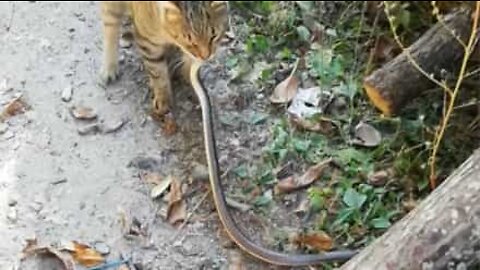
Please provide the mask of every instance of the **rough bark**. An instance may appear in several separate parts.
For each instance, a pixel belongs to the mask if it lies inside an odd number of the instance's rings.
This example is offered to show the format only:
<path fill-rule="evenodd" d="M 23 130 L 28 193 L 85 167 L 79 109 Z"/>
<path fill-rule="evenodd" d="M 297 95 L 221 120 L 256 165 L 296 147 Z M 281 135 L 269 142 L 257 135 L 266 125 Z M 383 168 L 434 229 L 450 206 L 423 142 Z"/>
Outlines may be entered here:
<path fill-rule="evenodd" d="M 395 224 L 383 235 L 342 266 L 340 270 L 356 270 L 371 269 L 380 270 L 455 269 L 480 269 L 480 268 L 472 268 L 479 262 L 480 254 L 480 148 L 452 174 L 415 209 Z"/>
<path fill-rule="evenodd" d="M 461 41 L 465 44 L 467 43 L 471 28 L 471 17 L 468 12 L 462 10 L 449 14 L 443 19 L 443 23 L 438 22 L 404 52 L 380 68 L 375 71 L 364 79 L 364 87 L 367 94 L 372 103 L 376 107 L 386 115 L 391 115 L 399 113 L 404 106 L 413 99 L 420 95 L 423 91 L 431 88 L 433 84 L 426 76 L 422 74 L 412 65 L 407 53 L 408 50 L 412 57 L 419 66 L 429 74 L 433 74 L 436 79 L 440 80 L 442 76 L 443 70 L 456 73 L 460 66 L 464 53 L 464 48 L 453 35 L 454 32 Z"/>

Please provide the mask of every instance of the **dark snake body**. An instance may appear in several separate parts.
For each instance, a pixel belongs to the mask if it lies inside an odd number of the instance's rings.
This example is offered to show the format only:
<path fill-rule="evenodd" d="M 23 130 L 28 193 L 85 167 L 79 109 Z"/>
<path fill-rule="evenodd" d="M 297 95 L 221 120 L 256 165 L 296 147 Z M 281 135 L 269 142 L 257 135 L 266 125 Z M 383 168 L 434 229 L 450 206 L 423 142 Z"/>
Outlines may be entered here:
<path fill-rule="evenodd" d="M 200 63 L 193 63 L 190 74 L 192 85 L 201 105 L 204 131 L 204 136 L 210 181 L 212 191 L 215 205 L 221 222 L 230 238 L 243 250 L 256 258 L 273 265 L 286 266 L 303 266 L 316 265 L 327 262 L 348 260 L 358 253 L 357 252 L 348 250 L 327 252 L 316 254 L 289 254 L 276 252 L 265 248 L 249 240 L 238 228 L 229 212 L 220 180 L 219 167 L 217 157 L 217 151 L 216 147 L 211 106 L 209 97 L 200 77 Z"/>

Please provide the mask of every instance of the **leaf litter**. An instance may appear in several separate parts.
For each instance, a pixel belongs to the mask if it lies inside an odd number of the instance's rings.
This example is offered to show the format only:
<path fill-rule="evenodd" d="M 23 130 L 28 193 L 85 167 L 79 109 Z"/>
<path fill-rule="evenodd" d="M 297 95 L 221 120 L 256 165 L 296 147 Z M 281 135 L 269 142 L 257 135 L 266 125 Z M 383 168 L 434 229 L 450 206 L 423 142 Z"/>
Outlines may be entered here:
<path fill-rule="evenodd" d="M 23 260 L 30 256 L 34 256 L 39 255 L 53 257 L 57 259 L 62 263 L 66 270 L 76 270 L 73 261 L 69 257 L 64 255 L 58 250 L 52 247 L 48 246 L 42 246 L 38 245 L 37 239 L 26 239 L 27 244 L 22 253 L 22 260 Z"/>
<path fill-rule="evenodd" d="M 91 267 L 96 266 L 104 262 L 105 262 L 105 258 L 97 251 L 88 245 L 80 243 L 76 241 L 72 241 L 73 247 L 74 249 L 72 253 L 72 257 L 73 257 L 75 261 L 86 267 Z"/>
<path fill-rule="evenodd" d="M 24 113 L 28 106 L 26 102 L 22 99 L 22 96 L 19 96 L 11 101 L 5 106 L 0 115 L 0 121 L 3 121 L 9 117 L 11 117 L 19 114 Z"/>
<path fill-rule="evenodd" d="M 382 137 L 379 131 L 372 126 L 368 124 L 361 122 L 355 127 L 355 137 L 352 141 L 352 143 L 358 145 L 368 147 L 373 147 L 377 146 L 381 143 L 382 139 Z"/>
<path fill-rule="evenodd" d="M 331 237 L 326 233 L 322 231 L 316 231 L 316 232 L 304 234 L 303 233 L 295 235 L 292 240 L 293 243 L 301 247 L 305 246 L 311 249 L 318 251 L 327 251 L 333 248 L 333 241 Z"/>
<path fill-rule="evenodd" d="M 298 59 L 290 75 L 284 80 L 276 86 L 274 90 L 269 99 L 273 103 L 287 103 L 291 101 L 295 96 L 297 93 L 299 85 L 299 80 L 294 74 L 296 71 L 298 67 L 299 60 Z"/>
<path fill-rule="evenodd" d="M 184 221 L 187 215 L 187 210 L 185 201 L 183 200 L 183 196 L 181 186 L 181 182 L 177 178 L 172 176 L 171 184 L 170 187 L 170 191 L 168 195 L 168 204 L 166 218 L 169 223 L 174 226 L 180 222 Z"/>
<path fill-rule="evenodd" d="M 290 176 L 286 178 L 279 181 L 276 186 L 275 189 L 277 193 L 286 193 L 294 191 L 299 189 L 304 188 L 310 185 L 315 181 L 320 178 L 323 173 L 325 169 L 327 169 L 333 160 L 330 158 L 320 162 L 313 166 L 309 167 L 305 173 L 299 177 L 294 176 Z"/>

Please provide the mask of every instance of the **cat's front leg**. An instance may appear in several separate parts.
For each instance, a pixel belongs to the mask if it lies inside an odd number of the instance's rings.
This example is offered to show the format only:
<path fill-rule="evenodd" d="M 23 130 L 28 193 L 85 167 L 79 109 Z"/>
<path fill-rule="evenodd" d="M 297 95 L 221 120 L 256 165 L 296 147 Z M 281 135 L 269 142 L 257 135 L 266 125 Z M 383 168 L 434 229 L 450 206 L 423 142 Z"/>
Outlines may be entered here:
<path fill-rule="evenodd" d="M 107 2 L 105 1 L 101 3 L 101 15 L 103 26 L 103 53 L 102 66 L 100 72 L 100 80 L 105 85 L 117 79 L 119 74 L 118 63 L 118 51 L 119 35 L 122 21 L 125 11 L 125 7 L 123 3 L 119 2 Z"/>
<path fill-rule="evenodd" d="M 159 117 L 163 117 L 170 112 L 170 106 L 172 102 L 171 84 L 170 79 L 168 65 L 166 60 L 162 58 L 157 61 L 151 61 L 151 59 L 145 59 L 145 66 L 149 76 L 150 83 L 150 87 L 153 93 L 152 109 L 154 114 Z"/>

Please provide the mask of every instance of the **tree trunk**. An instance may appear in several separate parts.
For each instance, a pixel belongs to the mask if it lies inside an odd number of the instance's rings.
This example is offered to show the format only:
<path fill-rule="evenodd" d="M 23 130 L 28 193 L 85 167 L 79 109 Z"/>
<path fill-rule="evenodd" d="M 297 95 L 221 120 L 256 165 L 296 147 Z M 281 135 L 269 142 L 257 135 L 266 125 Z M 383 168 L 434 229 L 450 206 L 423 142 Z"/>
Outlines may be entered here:
<path fill-rule="evenodd" d="M 464 269 L 480 269 L 480 268 L 469 268 L 475 265 L 480 257 L 480 148 L 422 202 L 417 208 L 413 210 L 401 220 L 396 223 L 383 235 L 342 266 L 339 270 L 366 270 L 373 269 L 377 270 Z"/>
<path fill-rule="evenodd" d="M 437 80 L 441 80 L 442 76 L 443 70 L 456 73 L 460 68 L 460 64 L 464 54 L 464 48 L 453 34 L 454 33 L 465 44 L 467 44 L 471 28 L 471 20 L 470 13 L 465 11 L 457 11 L 446 16 L 442 21 L 443 23 L 438 22 L 419 39 L 407 49 L 414 60 L 428 74 L 433 74 Z M 364 79 L 363 85 L 368 96 L 374 106 L 388 116 L 399 113 L 402 108 L 410 101 L 426 90 L 432 87 L 433 83 L 424 75 L 419 72 L 412 64 L 407 54 L 407 50 Z"/>

